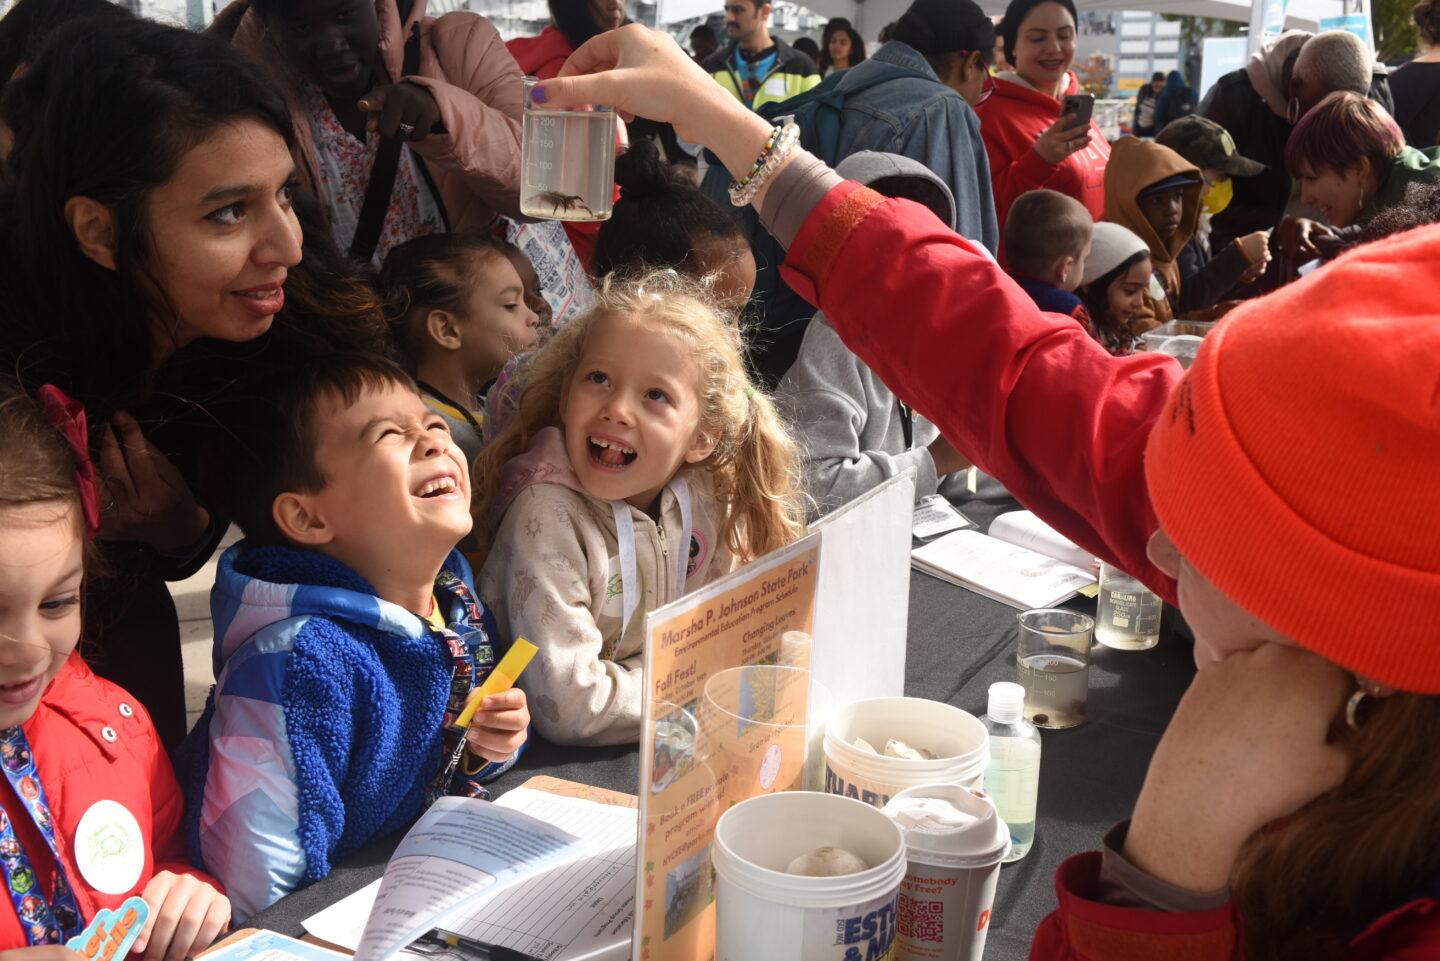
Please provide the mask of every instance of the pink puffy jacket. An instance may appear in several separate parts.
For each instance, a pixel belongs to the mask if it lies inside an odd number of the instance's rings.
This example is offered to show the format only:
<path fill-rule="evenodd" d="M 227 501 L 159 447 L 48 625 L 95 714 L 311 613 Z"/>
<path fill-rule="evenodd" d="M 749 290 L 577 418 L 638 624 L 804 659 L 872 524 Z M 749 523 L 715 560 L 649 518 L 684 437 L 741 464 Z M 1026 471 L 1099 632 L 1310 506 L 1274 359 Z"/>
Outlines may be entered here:
<path fill-rule="evenodd" d="M 380 59 L 391 83 L 402 79 L 427 87 L 436 101 L 446 133 L 434 134 L 409 145 L 425 162 L 453 230 L 485 229 L 498 213 L 518 218 L 521 157 L 522 74 L 492 24 L 475 13 L 453 12 L 437 18 L 425 16 L 426 0 L 417 0 L 403 25 L 393 0 L 378 1 Z M 233 0 L 217 17 L 208 32 L 228 41 L 259 63 L 286 95 L 295 125 L 295 153 L 302 181 L 313 190 L 317 179 L 309 120 L 300 104 L 298 79 L 266 36 L 264 26 L 248 0 Z M 402 77 L 404 40 L 417 20 L 421 25 L 421 55 L 418 75 Z"/>

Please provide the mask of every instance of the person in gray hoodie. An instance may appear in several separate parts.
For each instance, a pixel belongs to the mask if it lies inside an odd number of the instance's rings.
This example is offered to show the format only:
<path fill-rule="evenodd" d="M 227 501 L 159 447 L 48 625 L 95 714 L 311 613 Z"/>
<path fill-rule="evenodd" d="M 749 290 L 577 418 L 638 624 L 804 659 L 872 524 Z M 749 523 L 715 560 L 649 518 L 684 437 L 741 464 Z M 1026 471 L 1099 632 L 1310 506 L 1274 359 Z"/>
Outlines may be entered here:
<path fill-rule="evenodd" d="M 781 380 L 774 396 L 805 456 L 807 490 L 813 499 L 812 517 L 828 513 L 911 466 L 916 467 L 916 498 L 939 493 L 954 501 L 971 496 L 967 475 L 969 465 L 922 415 L 902 404 L 888 386 L 846 347 L 822 311 L 808 325 L 796 360 Z M 955 229 L 955 203 L 949 185 L 922 163 L 897 154 L 861 150 L 839 163 L 837 173 L 887 196 L 914 200 L 929 208 L 945 226 Z"/>

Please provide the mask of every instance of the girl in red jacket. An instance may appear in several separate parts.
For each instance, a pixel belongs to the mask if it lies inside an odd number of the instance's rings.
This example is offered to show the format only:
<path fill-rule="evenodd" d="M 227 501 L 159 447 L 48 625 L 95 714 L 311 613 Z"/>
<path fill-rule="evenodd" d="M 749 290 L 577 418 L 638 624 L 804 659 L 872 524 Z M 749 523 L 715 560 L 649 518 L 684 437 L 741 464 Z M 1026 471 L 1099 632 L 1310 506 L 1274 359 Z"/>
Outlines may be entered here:
<path fill-rule="evenodd" d="M 763 168 L 758 205 L 768 229 L 788 247 L 785 279 L 824 310 L 850 347 L 967 454 L 1070 537 L 1129 568 L 1183 609 L 1195 632 L 1198 673 L 1155 754 L 1131 823 L 1110 833 L 1104 853 L 1073 857 L 1059 871 L 1060 908 L 1038 930 L 1031 958 L 1067 961 L 1148 958 L 1184 961 L 1322 958 L 1409 961 L 1440 957 L 1440 802 L 1440 541 L 1433 536 L 1440 510 L 1440 383 L 1433 265 L 1440 260 L 1440 227 L 1423 228 L 1358 250 L 1280 292 L 1233 312 L 1209 337 L 1188 374 L 1160 355 L 1110 356 L 1075 323 L 1042 314 L 984 253 L 911 202 L 880 197 L 798 152 Z M 733 172 L 743 173 L 772 136 L 763 121 L 708 92 L 675 43 L 636 27 L 595 39 L 566 64 L 577 76 L 546 84 L 542 97 L 558 106 L 599 101 L 677 122 L 681 136 L 705 142 Z M 1276 316 L 1305 316 L 1306 338 L 1274 322 Z M 889 324 L 874 324 L 875 312 L 895 304 Z"/>
<path fill-rule="evenodd" d="M 100 909 L 114 909 L 130 896 L 143 896 L 151 912 L 131 951 L 151 961 L 179 961 L 207 946 L 229 924 L 230 905 L 216 883 L 186 863 L 179 831 L 183 802 L 170 763 L 144 708 L 122 689 L 93 675 L 75 650 L 81 629 L 80 591 L 101 511 L 95 471 L 89 459 L 83 408 L 49 385 L 41 389 L 38 404 L 14 386 L 0 386 L 0 535 L 0 811 L 0 873 L 8 898 L 0 909 L 0 956 L 9 961 L 78 961 L 80 956 L 61 947 L 85 929 Z M 130 475 L 136 483 L 155 482 L 154 471 L 132 462 Z"/>
<path fill-rule="evenodd" d="M 1004 224 L 1010 205 L 1024 192 L 1045 187 L 1069 195 L 1084 204 L 1097 222 L 1104 218 L 1104 172 L 1110 153 L 1108 142 L 1094 121 L 1072 126 L 1073 114 L 1062 115 L 1061 98 L 1079 92 L 1078 81 L 1069 70 L 1076 50 L 1076 14 L 1072 0 L 1012 0 L 1000 25 L 1005 57 L 1016 69 L 997 74 L 985 100 L 976 108 L 989 159 L 997 220 Z"/>

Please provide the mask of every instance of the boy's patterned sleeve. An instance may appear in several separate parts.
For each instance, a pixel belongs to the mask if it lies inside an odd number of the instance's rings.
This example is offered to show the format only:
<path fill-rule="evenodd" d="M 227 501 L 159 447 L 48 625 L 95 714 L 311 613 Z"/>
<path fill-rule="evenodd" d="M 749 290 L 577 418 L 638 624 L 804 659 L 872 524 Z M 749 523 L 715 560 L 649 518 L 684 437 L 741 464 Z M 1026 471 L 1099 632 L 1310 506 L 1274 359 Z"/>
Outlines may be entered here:
<path fill-rule="evenodd" d="M 518 683 L 527 693 L 534 728 L 550 741 L 563 744 L 607 744 L 637 741 L 642 709 L 643 670 L 638 656 L 618 662 L 606 658 L 616 639 L 603 636 L 593 612 L 601 606 L 592 593 L 591 563 L 578 528 L 590 522 L 574 515 L 560 499 L 536 494 L 551 484 L 523 489 L 506 512 L 481 575 L 482 596 L 495 612 L 504 645 L 523 635 L 540 649 Z M 606 558 L 595 558 L 593 563 L 606 564 Z"/>
<path fill-rule="evenodd" d="M 200 755 L 191 782 L 192 839 L 199 852 L 198 861 L 224 883 L 236 920 L 247 918 L 303 883 L 309 866 L 300 842 L 299 789 L 289 742 L 276 734 L 287 730 L 281 699 L 288 653 L 247 648 L 237 653 L 223 670 L 215 689 L 212 709 L 194 735 L 209 735 L 196 749 Z"/>
<path fill-rule="evenodd" d="M 510 758 L 500 762 L 489 762 L 467 750 L 451 779 L 449 793 L 455 795 L 469 797 L 486 797 L 489 793 L 483 794 L 475 789 L 476 786 L 489 783 L 497 779 L 514 765 L 524 753 L 525 748 L 529 743 L 527 734 L 527 740 Z M 478 768 L 474 766 L 477 762 L 481 765 Z"/>
<path fill-rule="evenodd" d="M 149 785 L 152 805 L 150 822 L 153 869 L 155 873 L 163 871 L 191 875 L 223 892 L 225 888 L 219 881 L 197 868 L 186 854 L 184 836 L 184 815 L 186 804 L 175 770 L 143 705 L 134 704 L 130 721 L 133 726 L 143 731 L 143 736 L 127 739 L 139 770 L 144 772 Z"/>

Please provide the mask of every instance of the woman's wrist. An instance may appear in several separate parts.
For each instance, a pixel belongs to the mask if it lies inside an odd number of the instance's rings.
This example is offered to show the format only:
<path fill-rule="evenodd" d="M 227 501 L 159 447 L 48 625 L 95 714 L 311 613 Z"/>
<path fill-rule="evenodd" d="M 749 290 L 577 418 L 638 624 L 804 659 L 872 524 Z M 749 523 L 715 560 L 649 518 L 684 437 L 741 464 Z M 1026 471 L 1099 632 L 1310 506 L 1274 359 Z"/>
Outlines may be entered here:
<path fill-rule="evenodd" d="M 1063 156 L 1058 159 L 1052 159 L 1047 155 L 1046 151 L 1042 149 L 1040 141 L 1037 140 L 1032 146 L 1031 154 L 1033 154 L 1034 160 L 1038 161 L 1044 168 L 1052 170 L 1060 164 L 1065 159 Z"/>
<path fill-rule="evenodd" d="M 728 110 L 715 121 L 702 140 L 720 159 L 722 163 L 736 180 L 744 178 L 765 147 L 774 129 L 772 125 L 754 112 L 745 109 L 743 115 Z"/>
<path fill-rule="evenodd" d="M 811 213 L 830 191 L 843 182 L 839 175 L 805 150 L 797 150 L 791 158 L 777 170 L 773 178 L 757 196 L 753 203 L 766 230 L 788 251 Z"/>
<path fill-rule="evenodd" d="M 1165 806 L 1160 800 L 1149 804 L 1143 789 L 1127 833 L 1122 854 L 1133 865 L 1151 876 L 1181 889 L 1201 893 L 1212 892 L 1227 885 L 1244 837 L 1230 838 L 1204 829 L 1203 799 L 1196 799 L 1197 804 Z"/>

